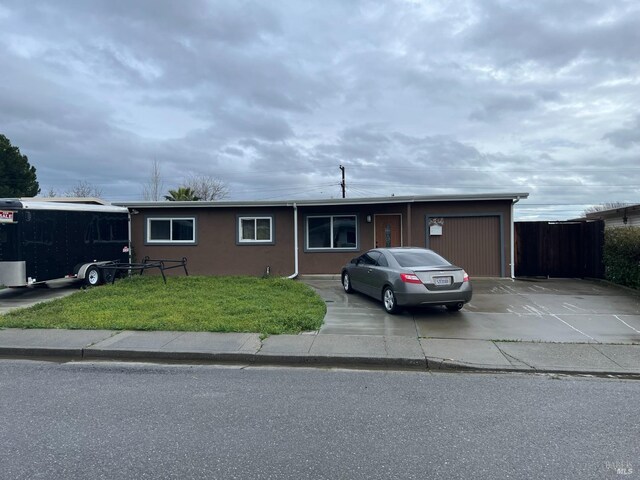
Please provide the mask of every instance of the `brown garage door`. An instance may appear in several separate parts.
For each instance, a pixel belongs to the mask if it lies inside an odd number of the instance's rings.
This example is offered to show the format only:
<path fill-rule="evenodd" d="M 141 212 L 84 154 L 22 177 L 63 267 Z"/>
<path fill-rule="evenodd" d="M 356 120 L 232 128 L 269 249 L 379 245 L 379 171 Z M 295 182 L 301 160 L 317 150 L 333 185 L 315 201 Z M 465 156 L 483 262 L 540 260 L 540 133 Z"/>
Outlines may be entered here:
<path fill-rule="evenodd" d="M 472 276 L 481 276 L 498 277 L 502 276 L 501 265 L 500 217 L 496 216 L 489 216 L 485 217 L 442 217 L 442 235 L 431 235 L 427 226 L 428 247 L 439 253 L 455 264 L 463 268 Z"/>

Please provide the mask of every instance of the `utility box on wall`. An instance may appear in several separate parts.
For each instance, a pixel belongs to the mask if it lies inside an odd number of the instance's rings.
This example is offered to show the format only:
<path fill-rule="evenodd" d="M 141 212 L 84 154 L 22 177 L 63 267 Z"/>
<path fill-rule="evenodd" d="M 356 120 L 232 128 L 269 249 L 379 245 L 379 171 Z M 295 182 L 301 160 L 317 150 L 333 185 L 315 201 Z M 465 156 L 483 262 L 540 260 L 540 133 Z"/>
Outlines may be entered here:
<path fill-rule="evenodd" d="M 429 234 L 432 236 L 441 236 L 443 231 L 443 229 L 442 225 L 431 225 L 429 230 Z"/>
<path fill-rule="evenodd" d="M 429 235 L 432 236 L 440 236 L 443 234 L 443 230 L 444 218 L 430 218 L 429 221 Z"/>

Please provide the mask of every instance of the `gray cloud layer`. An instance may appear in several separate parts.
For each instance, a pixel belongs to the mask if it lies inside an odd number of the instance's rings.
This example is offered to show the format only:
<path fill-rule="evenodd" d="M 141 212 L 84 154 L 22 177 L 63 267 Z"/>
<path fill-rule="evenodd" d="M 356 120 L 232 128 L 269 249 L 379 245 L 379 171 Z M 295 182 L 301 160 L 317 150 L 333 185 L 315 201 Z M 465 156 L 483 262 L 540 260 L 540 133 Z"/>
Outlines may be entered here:
<path fill-rule="evenodd" d="M 241 2 L 145 0 L 64 0 L 59 2 L 0 0 L 0 63 L 5 66 L 0 83 L 0 130 L 28 155 L 44 188 L 64 190 L 80 179 L 95 184 L 112 200 L 139 199 L 153 160 L 159 161 L 166 186 L 175 187 L 187 173 L 215 174 L 229 184 L 233 199 L 338 197 L 339 164 L 346 165 L 349 196 L 529 191 L 532 197 L 517 208 L 520 218 L 569 218 L 580 214 L 587 205 L 616 201 L 640 203 L 640 117 L 638 113 L 640 74 L 640 7 L 635 1 L 489 1 L 433 2 L 405 1 Z"/>

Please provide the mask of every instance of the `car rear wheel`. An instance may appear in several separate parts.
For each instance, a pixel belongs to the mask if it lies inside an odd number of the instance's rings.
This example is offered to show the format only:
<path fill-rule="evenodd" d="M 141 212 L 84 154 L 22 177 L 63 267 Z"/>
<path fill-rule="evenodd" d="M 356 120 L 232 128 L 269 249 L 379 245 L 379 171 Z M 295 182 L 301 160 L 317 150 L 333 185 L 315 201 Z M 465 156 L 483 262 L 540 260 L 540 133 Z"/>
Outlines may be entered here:
<path fill-rule="evenodd" d="M 387 313 L 394 314 L 399 313 L 400 309 L 397 304 L 397 300 L 393 291 L 390 287 L 386 287 L 383 291 L 383 304 L 385 309 Z"/>
<path fill-rule="evenodd" d="M 447 304 L 446 307 L 448 311 L 452 312 L 456 312 L 462 309 L 464 304 L 463 302 L 457 302 L 459 303 L 451 304 Z"/>
<path fill-rule="evenodd" d="M 348 293 L 352 293 L 353 289 L 351 285 L 349 273 L 345 272 L 342 277 L 342 284 L 345 292 Z"/>

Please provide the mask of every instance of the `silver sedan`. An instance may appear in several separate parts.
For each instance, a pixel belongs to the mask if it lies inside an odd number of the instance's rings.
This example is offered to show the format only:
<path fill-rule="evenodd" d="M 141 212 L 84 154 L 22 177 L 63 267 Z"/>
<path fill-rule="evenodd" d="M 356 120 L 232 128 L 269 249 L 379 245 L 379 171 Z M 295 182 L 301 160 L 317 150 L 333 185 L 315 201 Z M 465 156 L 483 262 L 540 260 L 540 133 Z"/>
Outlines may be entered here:
<path fill-rule="evenodd" d="M 455 266 L 433 251 L 422 248 L 375 248 L 353 259 L 343 267 L 341 276 L 343 288 L 347 294 L 357 291 L 382 301 L 386 311 L 392 314 L 397 313 L 407 306 L 443 305 L 450 311 L 459 311 L 472 298 L 472 287 L 468 275 L 462 268 Z"/>

